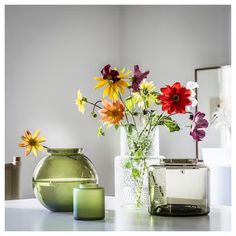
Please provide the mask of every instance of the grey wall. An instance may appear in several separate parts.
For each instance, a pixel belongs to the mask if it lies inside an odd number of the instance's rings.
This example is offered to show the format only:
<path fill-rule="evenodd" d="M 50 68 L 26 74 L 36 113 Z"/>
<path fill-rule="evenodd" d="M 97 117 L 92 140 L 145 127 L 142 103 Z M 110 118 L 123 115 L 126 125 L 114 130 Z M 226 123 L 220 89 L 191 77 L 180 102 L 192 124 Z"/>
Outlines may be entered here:
<path fill-rule="evenodd" d="M 105 138 L 98 139 L 96 136 L 97 122 L 89 118 L 89 113 L 81 115 L 74 104 L 77 88 L 81 89 L 83 93 L 93 99 L 99 98 L 101 91 L 94 92 L 93 87 L 96 83 L 93 79 L 99 72 L 102 66 L 107 63 L 119 66 L 123 65 L 127 67 L 137 64 L 146 69 L 151 69 L 151 77 L 159 87 L 177 80 L 184 82 L 193 79 L 193 70 L 197 67 L 219 64 L 230 64 L 230 6 L 224 6 L 6 6 L 6 162 L 10 162 L 15 154 L 23 156 L 23 151 L 18 146 L 19 138 L 25 129 L 35 130 L 40 127 L 43 135 L 47 137 L 47 145 L 51 147 L 84 147 L 85 153 L 96 165 L 101 185 L 105 186 L 107 195 L 112 195 L 114 191 L 113 180 L 113 159 L 119 152 L 119 133 L 110 130 Z M 188 136 L 188 130 L 174 136 L 168 134 L 165 130 L 161 130 L 161 153 L 168 156 L 194 156 L 194 144 Z M 37 159 L 32 156 L 23 159 L 22 182 L 22 197 L 32 197 L 31 180 L 34 167 L 43 155 L 41 154 Z"/>
<path fill-rule="evenodd" d="M 180 81 L 185 84 L 188 80 L 194 80 L 194 68 L 203 67 L 214 65 L 219 65 L 230 64 L 231 51 L 230 44 L 230 6 L 127 6 L 122 8 L 122 47 L 121 62 L 127 66 L 130 66 L 136 63 L 150 69 L 151 73 L 150 77 L 158 87 Z M 160 128 L 160 150 L 161 154 L 171 157 L 191 157 L 195 156 L 195 144 L 189 136 L 189 129 L 184 129 L 177 133 L 169 133 L 165 128 Z M 189 122 L 188 116 L 175 118 L 184 125 Z"/>

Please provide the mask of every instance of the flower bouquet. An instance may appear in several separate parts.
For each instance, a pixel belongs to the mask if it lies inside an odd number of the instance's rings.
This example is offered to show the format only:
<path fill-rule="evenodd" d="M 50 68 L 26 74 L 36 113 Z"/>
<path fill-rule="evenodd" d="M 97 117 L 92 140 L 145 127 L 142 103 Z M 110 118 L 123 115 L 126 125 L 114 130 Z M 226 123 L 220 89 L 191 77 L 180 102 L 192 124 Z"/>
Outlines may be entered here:
<path fill-rule="evenodd" d="M 150 152 L 152 148 L 156 128 L 160 126 L 164 126 L 171 132 L 175 132 L 181 129 L 180 125 L 173 119 L 174 115 L 188 115 L 190 123 L 185 125 L 190 129 L 190 136 L 197 142 L 202 140 L 206 134 L 203 129 L 209 126 L 204 113 L 198 112 L 195 114 L 191 111 L 192 107 L 196 106 L 197 102 L 195 98 L 195 90 L 199 84 L 189 81 L 185 87 L 179 81 L 171 85 L 167 85 L 157 90 L 153 82 L 148 80 L 149 71 L 142 72 L 136 64 L 133 71 L 124 69 L 120 70 L 113 68 L 109 64 L 102 68 L 100 77 L 94 77 L 97 82 L 95 89 L 104 88 L 102 99 L 94 102 L 90 101 L 87 97 L 83 96 L 80 90 L 78 89 L 76 103 L 80 112 L 84 113 L 87 104 L 92 106 L 91 116 L 97 118 L 99 113 L 100 119 L 100 125 L 97 132 L 98 137 L 104 136 L 107 129 L 113 126 L 117 131 L 120 127 L 125 131 L 128 149 L 126 160 L 123 166 L 131 172 L 129 172 L 136 184 L 135 192 L 136 198 L 136 206 L 141 208 L 143 204 L 141 197 L 143 189 L 145 172 L 147 171 L 147 158 L 151 155 Z"/>

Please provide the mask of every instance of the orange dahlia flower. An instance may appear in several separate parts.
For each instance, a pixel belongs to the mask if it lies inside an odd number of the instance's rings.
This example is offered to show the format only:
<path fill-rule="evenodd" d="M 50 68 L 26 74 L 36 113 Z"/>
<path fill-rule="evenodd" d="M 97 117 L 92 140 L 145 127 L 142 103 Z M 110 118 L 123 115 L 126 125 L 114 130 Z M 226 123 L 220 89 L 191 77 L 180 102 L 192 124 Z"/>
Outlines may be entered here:
<path fill-rule="evenodd" d="M 99 114 L 101 115 L 101 121 L 108 124 L 119 124 L 122 119 L 123 119 L 125 111 L 125 108 L 122 102 L 118 100 L 116 101 L 110 102 L 106 100 L 102 100 L 103 108 L 99 110 Z"/>

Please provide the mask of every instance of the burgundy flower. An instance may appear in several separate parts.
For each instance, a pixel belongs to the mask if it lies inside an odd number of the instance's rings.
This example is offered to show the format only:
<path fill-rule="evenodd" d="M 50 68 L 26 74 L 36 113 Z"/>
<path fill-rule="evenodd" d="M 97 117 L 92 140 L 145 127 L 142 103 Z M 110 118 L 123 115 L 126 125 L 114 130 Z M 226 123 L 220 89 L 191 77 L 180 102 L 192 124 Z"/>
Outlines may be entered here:
<path fill-rule="evenodd" d="M 101 71 L 101 73 L 103 77 L 103 79 L 111 80 L 114 83 L 118 82 L 121 79 L 117 77 L 119 76 L 119 72 L 116 70 L 111 69 L 111 65 L 109 64 L 106 65 L 106 67 L 105 65 Z"/>
<path fill-rule="evenodd" d="M 135 65 L 134 68 L 134 74 L 132 83 L 131 87 L 132 87 L 133 92 L 138 92 L 140 90 L 139 86 L 143 80 L 143 79 L 147 78 L 147 75 L 151 72 L 147 71 L 146 71 L 142 73 L 140 70 L 138 65 Z"/>
<path fill-rule="evenodd" d="M 206 133 L 204 130 L 201 129 L 209 127 L 208 126 L 208 121 L 204 118 L 205 116 L 205 114 L 201 112 L 197 112 L 194 116 L 193 113 L 190 117 L 193 123 L 192 124 L 190 134 L 194 140 L 198 142 L 199 141 L 203 141 L 201 140 L 205 137 Z"/>

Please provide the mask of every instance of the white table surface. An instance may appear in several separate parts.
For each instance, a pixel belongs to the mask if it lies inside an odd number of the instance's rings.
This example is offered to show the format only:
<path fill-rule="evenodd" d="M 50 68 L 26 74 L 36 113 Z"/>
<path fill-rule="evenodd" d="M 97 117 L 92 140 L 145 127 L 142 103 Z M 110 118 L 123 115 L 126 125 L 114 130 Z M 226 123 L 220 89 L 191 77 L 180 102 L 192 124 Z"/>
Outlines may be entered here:
<path fill-rule="evenodd" d="M 68 212 L 61 213 L 57 212 L 51 212 L 43 207 L 36 199 L 11 200 L 5 202 L 5 230 L 8 231 L 110 231 L 117 230 L 148 231 L 152 230 L 159 231 L 231 231 L 231 208 L 226 206 L 213 207 L 209 215 L 194 217 L 167 217 L 153 216 L 148 214 L 147 210 L 139 210 L 120 208 L 115 207 L 115 197 L 106 197 L 106 215 L 104 220 L 92 221 L 78 221 L 73 219 L 72 213 Z"/>

